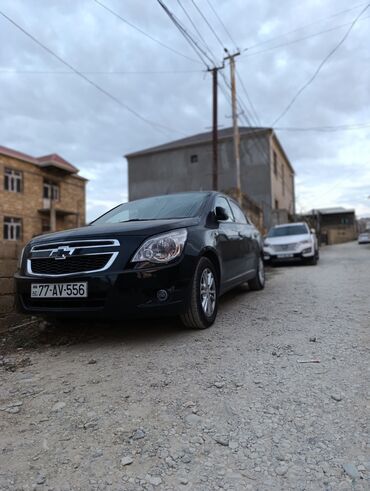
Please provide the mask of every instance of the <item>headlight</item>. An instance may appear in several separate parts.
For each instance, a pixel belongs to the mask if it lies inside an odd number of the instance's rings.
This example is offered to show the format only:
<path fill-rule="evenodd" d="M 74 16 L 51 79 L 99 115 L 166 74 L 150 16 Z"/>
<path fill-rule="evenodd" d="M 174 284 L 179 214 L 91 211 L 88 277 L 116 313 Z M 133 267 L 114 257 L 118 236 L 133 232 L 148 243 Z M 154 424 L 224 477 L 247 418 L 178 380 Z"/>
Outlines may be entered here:
<path fill-rule="evenodd" d="M 187 238 L 187 229 L 179 229 L 158 235 L 146 240 L 140 247 L 133 257 L 132 262 L 138 262 L 166 263 L 181 255 Z"/>
<path fill-rule="evenodd" d="M 263 246 L 268 247 L 270 246 L 270 243 L 267 241 L 263 241 Z"/>

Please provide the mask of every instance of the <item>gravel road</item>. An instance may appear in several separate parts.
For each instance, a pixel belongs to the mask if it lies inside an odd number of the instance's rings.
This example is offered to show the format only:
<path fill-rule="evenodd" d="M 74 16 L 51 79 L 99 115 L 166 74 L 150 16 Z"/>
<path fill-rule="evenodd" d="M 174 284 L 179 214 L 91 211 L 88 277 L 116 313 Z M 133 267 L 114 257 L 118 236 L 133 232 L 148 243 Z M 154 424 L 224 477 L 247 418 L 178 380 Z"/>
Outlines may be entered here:
<path fill-rule="evenodd" d="M 173 320 L 126 322 L 112 326 L 81 324 L 58 328 L 43 323 L 30 325 L 2 336 L 0 343 L 0 490 L 111 491 L 164 490 L 364 490 L 370 490 L 370 362 L 369 309 L 370 287 L 370 247 L 351 243 L 322 249 L 319 266 L 287 266 L 270 269 L 265 292 L 232 292 L 222 300 L 217 323 L 207 331 L 189 331 Z"/>

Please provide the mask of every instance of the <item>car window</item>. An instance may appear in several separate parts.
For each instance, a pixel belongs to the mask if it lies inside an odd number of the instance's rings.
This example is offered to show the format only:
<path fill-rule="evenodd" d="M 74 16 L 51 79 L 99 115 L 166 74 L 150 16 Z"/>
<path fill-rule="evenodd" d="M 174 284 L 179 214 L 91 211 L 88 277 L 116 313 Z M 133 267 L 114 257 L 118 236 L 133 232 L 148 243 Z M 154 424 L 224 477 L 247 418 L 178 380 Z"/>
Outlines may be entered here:
<path fill-rule="evenodd" d="M 171 219 L 186 218 L 196 216 L 200 213 L 201 208 L 205 200 L 209 196 L 205 193 L 195 192 L 193 193 L 182 193 L 146 198 L 125 203 L 108 212 L 93 222 L 93 224 L 112 223 L 116 223 L 140 220 L 150 220 Z"/>
<path fill-rule="evenodd" d="M 237 204 L 232 201 L 230 201 L 230 203 L 235 219 L 236 222 L 246 224 L 247 222 L 247 220 L 243 212 L 239 207 Z"/>
<path fill-rule="evenodd" d="M 225 220 L 225 222 L 233 222 L 234 220 L 233 214 L 228 201 L 227 199 L 221 196 L 217 196 L 215 202 L 215 208 L 217 207 L 221 207 L 225 209 L 227 212 L 229 216 L 228 220 Z"/>

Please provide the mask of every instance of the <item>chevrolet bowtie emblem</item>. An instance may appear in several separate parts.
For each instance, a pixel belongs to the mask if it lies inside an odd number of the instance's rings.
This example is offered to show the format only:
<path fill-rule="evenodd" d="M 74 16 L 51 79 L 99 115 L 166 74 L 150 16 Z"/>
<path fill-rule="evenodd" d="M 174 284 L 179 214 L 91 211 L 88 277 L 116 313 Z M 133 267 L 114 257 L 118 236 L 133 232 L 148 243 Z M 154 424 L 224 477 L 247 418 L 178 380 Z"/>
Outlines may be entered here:
<path fill-rule="evenodd" d="M 61 246 L 52 250 L 50 253 L 49 257 L 51 257 L 57 260 L 63 260 L 72 255 L 75 249 L 68 246 Z"/>

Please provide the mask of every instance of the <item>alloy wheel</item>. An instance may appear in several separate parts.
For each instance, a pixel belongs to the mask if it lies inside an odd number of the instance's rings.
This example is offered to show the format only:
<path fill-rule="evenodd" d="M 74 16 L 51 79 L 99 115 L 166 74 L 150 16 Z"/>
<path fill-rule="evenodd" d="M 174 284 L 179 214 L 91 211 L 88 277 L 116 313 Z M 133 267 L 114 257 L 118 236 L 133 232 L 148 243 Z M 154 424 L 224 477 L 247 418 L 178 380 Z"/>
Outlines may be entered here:
<path fill-rule="evenodd" d="M 264 284 L 265 280 L 265 272 L 264 263 L 262 259 L 262 258 L 259 259 L 258 270 L 259 280 L 262 285 Z"/>
<path fill-rule="evenodd" d="M 216 303 L 216 285 L 215 278 L 213 272 L 209 268 L 205 268 L 202 273 L 200 281 L 200 297 L 202 309 L 204 313 L 207 317 L 211 317 L 215 309 Z"/>

